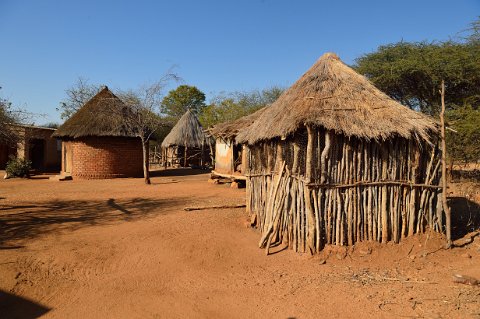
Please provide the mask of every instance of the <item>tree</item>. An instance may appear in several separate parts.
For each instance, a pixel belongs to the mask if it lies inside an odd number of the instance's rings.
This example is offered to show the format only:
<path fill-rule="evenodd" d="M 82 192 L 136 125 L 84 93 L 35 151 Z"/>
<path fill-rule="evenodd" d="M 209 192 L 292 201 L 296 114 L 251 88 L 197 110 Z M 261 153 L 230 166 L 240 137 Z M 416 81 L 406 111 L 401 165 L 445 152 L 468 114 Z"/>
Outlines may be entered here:
<path fill-rule="evenodd" d="M 477 20 L 471 23 L 469 28 L 466 30 L 465 30 L 467 33 L 466 41 L 470 43 L 479 43 L 480 41 L 480 16 Z"/>
<path fill-rule="evenodd" d="M 150 85 L 146 85 L 137 90 L 130 90 L 119 93 L 119 97 L 127 105 L 127 110 L 123 110 L 116 108 L 112 112 L 120 112 L 124 120 L 123 122 L 128 132 L 137 137 L 141 140 L 143 155 L 143 165 L 144 179 L 146 184 L 150 184 L 149 163 L 148 148 L 151 137 L 164 125 L 164 121 L 157 112 L 159 108 L 164 89 L 167 83 L 178 78 L 174 73 L 167 73 L 162 79 Z"/>
<path fill-rule="evenodd" d="M 447 124 L 456 131 L 447 131 L 447 147 L 450 163 L 454 161 L 462 161 L 465 163 L 477 161 L 480 159 L 480 138 L 480 109 L 474 109 L 471 106 L 459 107 L 449 110 L 446 114 Z"/>
<path fill-rule="evenodd" d="M 196 87 L 187 85 L 180 85 L 175 89 L 170 91 L 167 96 L 164 97 L 161 103 L 161 113 L 165 114 L 166 116 L 177 120 L 189 109 L 193 111 L 198 114 L 202 112 L 202 109 L 206 106 L 205 101 L 205 94 Z"/>
<path fill-rule="evenodd" d="M 11 144 L 15 143 L 17 139 L 17 135 L 16 135 L 14 130 L 8 124 L 17 122 L 13 113 L 12 112 L 12 103 L 5 99 L 0 98 L 0 143 L 5 144 Z"/>
<path fill-rule="evenodd" d="M 40 126 L 48 128 L 57 129 L 60 125 L 59 123 L 55 122 L 48 122 Z"/>
<path fill-rule="evenodd" d="M 276 86 L 262 90 L 255 90 L 248 92 L 234 92 L 227 94 L 221 94 L 213 98 L 211 104 L 205 107 L 199 117 L 199 119 L 203 127 L 210 127 L 216 124 L 227 121 L 231 121 L 246 115 L 250 114 L 263 107 L 274 102 L 283 93 L 284 89 L 277 86 Z"/>
<path fill-rule="evenodd" d="M 18 140 L 18 133 L 13 128 L 10 124 L 16 124 L 24 122 L 28 120 L 32 117 L 32 114 L 19 107 L 13 106 L 12 102 L 5 98 L 0 97 L 0 143 L 10 145 L 15 145 Z"/>
<path fill-rule="evenodd" d="M 403 104 L 431 115 L 438 115 L 440 108 L 438 93 L 441 81 L 445 81 L 447 94 L 445 98 L 447 107 L 459 106 L 473 102 L 477 108 L 480 101 L 478 97 L 478 87 L 480 87 L 480 45 L 472 42 L 460 43 L 450 41 L 442 43 L 416 42 L 415 43 L 403 42 L 388 45 L 380 46 L 377 51 L 363 56 L 357 59 L 355 67 L 357 71 L 369 78 L 378 88 L 394 99 Z"/>
<path fill-rule="evenodd" d="M 480 134 L 480 19 L 471 24 L 468 30 L 468 35 L 458 39 L 445 42 L 402 42 L 378 47 L 377 51 L 363 56 L 357 59 L 355 69 L 367 77 L 379 88 L 387 94 L 401 103 L 412 108 L 434 116 L 438 115 L 440 108 L 440 98 L 438 89 L 441 83 L 445 80 L 445 91 L 446 117 L 447 125 L 457 132 L 448 131 L 446 136 L 447 150 L 449 154 L 450 164 L 453 160 L 474 161 L 480 159 L 480 152 L 478 144 Z"/>
<path fill-rule="evenodd" d="M 102 86 L 88 83 L 87 79 L 79 77 L 74 84 L 65 91 L 67 96 L 64 100 L 60 102 L 60 105 L 57 109 L 57 111 L 61 111 L 61 118 L 65 120 L 69 118 L 88 101 L 95 95 L 98 93 Z"/>

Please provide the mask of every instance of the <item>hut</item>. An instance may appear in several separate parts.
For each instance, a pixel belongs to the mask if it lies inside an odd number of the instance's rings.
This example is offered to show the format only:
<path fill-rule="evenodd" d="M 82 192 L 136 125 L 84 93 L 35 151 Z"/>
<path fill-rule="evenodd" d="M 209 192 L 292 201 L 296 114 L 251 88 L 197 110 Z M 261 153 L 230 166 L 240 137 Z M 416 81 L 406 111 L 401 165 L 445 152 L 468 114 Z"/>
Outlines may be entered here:
<path fill-rule="evenodd" d="M 62 174 L 81 179 L 101 179 L 121 177 L 140 177 L 143 173 L 143 158 L 141 140 L 133 134 L 126 124 L 125 118 L 128 107 L 105 86 L 61 126 L 57 130 L 52 136 L 62 139 Z"/>
<path fill-rule="evenodd" d="M 326 53 L 302 77 L 287 90 L 246 129 L 239 132 L 236 140 L 246 145 L 247 210 L 251 212 L 262 234 L 259 245 L 267 248 L 282 244 L 296 251 L 317 253 L 327 244 L 351 245 L 359 241 L 399 242 L 403 237 L 427 230 L 443 231 L 444 223 L 439 184 L 438 124 L 433 119 L 407 108 L 388 97 L 362 76 L 346 65 L 334 53 Z"/>
<path fill-rule="evenodd" d="M 60 141 L 50 136 L 57 130 L 53 128 L 19 124 L 6 124 L 13 135 L 11 139 L 0 142 L 0 169 L 4 169 L 11 155 L 23 159 L 30 160 L 32 169 L 41 172 L 50 172 L 60 170 L 61 149 L 61 145 Z"/>
<path fill-rule="evenodd" d="M 214 171 L 212 171 L 212 176 L 218 176 L 233 179 L 245 179 L 244 172 L 245 155 L 244 146 L 237 143 L 235 138 L 239 130 L 244 129 L 248 127 L 262 114 L 266 107 L 264 107 L 251 114 L 245 116 L 235 120 L 218 124 L 207 131 L 215 140 L 215 160 Z"/>
<path fill-rule="evenodd" d="M 180 167 L 194 166 L 203 167 L 208 161 L 208 155 L 210 151 L 211 144 L 211 140 L 205 133 L 194 111 L 188 110 L 179 120 L 162 142 L 163 162 L 165 166 Z"/>

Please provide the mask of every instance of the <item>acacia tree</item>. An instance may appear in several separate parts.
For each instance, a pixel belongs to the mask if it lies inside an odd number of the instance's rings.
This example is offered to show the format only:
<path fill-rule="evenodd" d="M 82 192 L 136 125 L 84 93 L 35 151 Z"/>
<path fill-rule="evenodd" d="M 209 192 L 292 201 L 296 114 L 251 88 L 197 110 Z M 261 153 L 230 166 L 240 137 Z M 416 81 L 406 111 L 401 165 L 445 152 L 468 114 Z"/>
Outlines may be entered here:
<path fill-rule="evenodd" d="M 470 106 L 455 108 L 446 113 L 446 119 L 449 126 L 453 127 L 456 131 L 447 131 L 447 139 L 446 139 L 450 165 L 452 166 L 454 161 L 463 161 L 464 163 L 473 162 L 480 160 L 480 144 L 477 142 L 480 141 L 480 109 L 475 109 Z"/>
<path fill-rule="evenodd" d="M 465 43 L 449 41 L 442 43 L 416 42 L 412 43 L 404 42 L 380 46 L 377 51 L 363 56 L 356 60 L 356 70 L 367 77 L 381 90 L 394 99 L 405 105 L 431 115 L 438 115 L 440 108 L 438 93 L 438 88 L 444 79 L 447 93 L 445 97 L 446 107 L 461 106 L 470 101 L 478 103 L 480 99 L 475 101 L 480 85 L 480 43 L 470 42 Z"/>
<path fill-rule="evenodd" d="M 446 124 L 456 132 L 447 131 L 446 142 L 451 166 L 454 160 L 471 161 L 476 161 L 480 159 L 480 152 L 478 144 L 480 127 L 480 19 L 471 24 L 467 35 L 454 41 L 442 42 L 402 42 L 381 46 L 375 52 L 367 54 L 357 59 L 355 68 L 371 80 L 374 84 L 388 95 L 405 105 L 433 116 L 439 115 L 441 105 L 438 90 L 443 80 L 445 85 Z"/>

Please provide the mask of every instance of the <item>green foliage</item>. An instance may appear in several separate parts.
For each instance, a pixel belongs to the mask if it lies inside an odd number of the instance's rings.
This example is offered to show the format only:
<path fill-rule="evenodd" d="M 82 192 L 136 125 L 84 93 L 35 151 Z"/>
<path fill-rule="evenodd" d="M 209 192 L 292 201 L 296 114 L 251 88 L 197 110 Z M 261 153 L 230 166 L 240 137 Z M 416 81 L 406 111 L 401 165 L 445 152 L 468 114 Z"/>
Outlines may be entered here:
<path fill-rule="evenodd" d="M 283 93 L 284 89 L 275 86 L 261 91 L 257 90 L 249 92 L 235 92 L 228 94 L 223 94 L 214 98 L 211 104 L 206 107 L 200 115 L 199 119 L 203 127 L 207 128 L 222 122 L 231 121 L 252 113 L 261 108 L 276 101 L 279 96 Z"/>
<path fill-rule="evenodd" d="M 40 125 L 43 127 L 57 129 L 60 125 L 59 123 L 55 122 L 49 122 L 43 125 Z"/>
<path fill-rule="evenodd" d="M 480 45 L 473 43 L 457 43 L 453 42 L 437 43 L 419 42 L 411 43 L 406 41 L 379 47 L 377 51 L 363 56 L 356 60 L 356 70 L 367 77 L 381 90 L 403 104 L 431 115 L 438 115 L 440 108 L 440 99 L 438 91 L 443 78 L 446 84 L 446 103 L 448 107 L 458 106 L 473 102 L 478 106 L 480 101 L 479 95 L 480 79 Z"/>
<path fill-rule="evenodd" d="M 160 111 L 167 116 L 177 120 L 189 109 L 193 111 L 198 114 L 202 112 L 202 109 L 206 106 L 205 101 L 205 94 L 196 87 L 187 85 L 180 85 L 175 89 L 170 91 L 163 99 L 160 105 Z"/>
<path fill-rule="evenodd" d="M 445 99 L 447 111 L 446 116 L 449 126 L 458 132 L 447 131 L 447 151 L 451 160 L 474 161 L 480 160 L 480 18 L 470 25 L 467 36 L 455 41 L 441 42 L 402 42 L 381 46 L 375 52 L 362 56 L 356 60 L 356 70 L 367 77 L 380 89 L 394 99 L 407 106 L 434 116 L 438 116 L 441 100 L 439 91 L 441 80 L 445 80 L 446 92 Z"/>
<path fill-rule="evenodd" d="M 12 155 L 6 165 L 6 170 L 7 176 L 12 177 L 29 177 L 29 171 L 31 168 L 31 163 L 29 160 L 21 159 L 13 156 Z"/>
<path fill-rule="evenodd" d="M 457 132 L 453 132 L 447 129 L 446 135 L 447 134 L 446 138 L 448 153 L 451 161 L 475 162 L 480 160 L 480 109 L 474 109 L 469 106 L 457 108 L 447 111 L 446 113 L 446 119 L 449 126 Z"/>

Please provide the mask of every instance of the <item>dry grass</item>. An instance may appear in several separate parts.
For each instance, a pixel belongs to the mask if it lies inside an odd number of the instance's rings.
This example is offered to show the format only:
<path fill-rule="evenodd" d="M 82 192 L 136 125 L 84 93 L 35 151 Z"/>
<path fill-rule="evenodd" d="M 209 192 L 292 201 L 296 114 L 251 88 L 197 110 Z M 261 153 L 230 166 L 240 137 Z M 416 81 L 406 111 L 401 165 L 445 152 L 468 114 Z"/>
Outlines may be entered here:
<path fill-rule="evenodd" d="M 191 147 L 200 148 L 204 145 L 208 145 L 209 139 L 206 135 L 196 115 L 192 111 L 188 110 L 180 119 L 170 132 L 165 138 L 162 143 L 162 147 L 169 147 L 174 145 Z"/>
<path fill-rule="evenodd" d="M 327 53 L 322 56 L 296 83 L 287 90 L 249 127 L 240 131 L 237 137 L 237 142 L 251 144 L 279 137 L 286 137 L 306 125 L 321 127 L 349 136 L 355 136 L 361 138 L 379 140 L 385 140 L 394 136 L 399 136 L 409 139 L 413 138 L 429 141 L 432 133 L 437 133 L 438 125 L 432 118 L 408 108 L 395 101 L 379 90 L 367 79 L 346 65 L 334 53 Z"/>
<path fill-rule="evenodd" d="M 132 137 L 134 136 L 125 123 L 125 117 L 121 115 L 128 112 L 128 107 L 115 95 L 106 87 L 105 87 L 91 99 L 79 110 L 66 121 L 53 135 L 54 137 L 67 138 L 76 138 L 90 136 Z"/>

